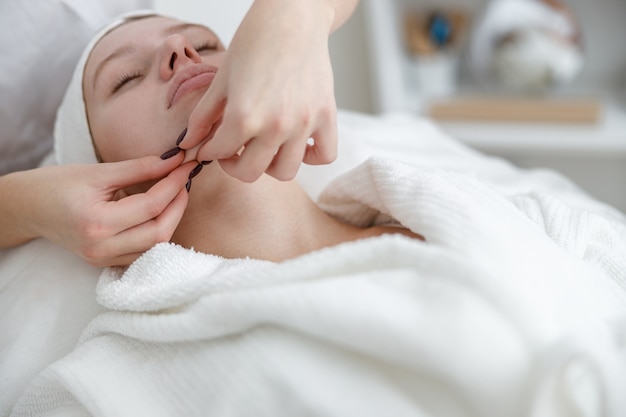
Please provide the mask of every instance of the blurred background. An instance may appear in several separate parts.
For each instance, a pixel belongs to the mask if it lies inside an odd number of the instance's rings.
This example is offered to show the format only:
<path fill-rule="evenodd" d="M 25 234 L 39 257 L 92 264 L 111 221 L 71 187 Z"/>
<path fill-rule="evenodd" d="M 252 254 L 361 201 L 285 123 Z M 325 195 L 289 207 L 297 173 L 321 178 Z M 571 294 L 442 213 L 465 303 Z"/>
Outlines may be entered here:
<path fill-rule="evenodd" d="M 373 114 L 402 111 L 430 118 L 451 136 L 485 153 L 505 158 L 522 167 L 553 169 L 565 174 L 594 196 L 626 212 L 626 46 L 626 0 L 361 0 L 353 17 L 330 38 L 330 48 L 334 71 L 337 102 L 341 109 Z M 157 0 L 157 7 L 164 11 L 209 25 L 228 43 L 252 0 L 210 1 L 182 0 L 176 2 Z"/>

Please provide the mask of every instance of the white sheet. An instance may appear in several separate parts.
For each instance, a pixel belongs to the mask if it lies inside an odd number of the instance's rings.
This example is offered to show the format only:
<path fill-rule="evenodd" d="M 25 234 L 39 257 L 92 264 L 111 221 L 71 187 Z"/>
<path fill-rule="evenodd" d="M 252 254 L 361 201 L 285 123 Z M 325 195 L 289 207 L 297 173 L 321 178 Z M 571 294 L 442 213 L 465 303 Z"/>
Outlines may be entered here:
<path fill-rule="evenodd" d="M 82 331 L 92 318 L 105 309 L 95 302 L 95 288 L 101 269 L 91 267 L 72 254 L 41 238 L 20 247 L 0 252 L 0 415 L 6 416 L 19 395 L 33 377 L 51 363 L 59 359 L 73 349 Z"/>
<path fill-rule="evenodd" d="M 372 159 L 330 185 L 321 197 L 322 208 L 354 224 L 366 225 L 391 217 L 426 237 L 428 244 L 394 236 L 341 245 L 280 264 L 253 260 L 226 260 L 164 243 L 154 248 L 127 270 L 110 269 L 99 279 L 98 300 L 113 311 L 99 316 L 89 326 L 75 351 L 43 372 L 33 383 L 15 409 L 14 416 L 71 414 L 108 416 L 161 415 L 246 415 L 403 416 L 420 415 L 450 416 L 468 412 L 484 416 L 545 414 L 553 416 L 590 415 L 608 411 L 615 416 L 626 414 L 626 349 L 619 340 L 626 329 L 626 294 L 609 271 L 626 269 L 626 236 L 617 231 L 610 237 L 617 246 L 603 245 L 612 263 L 603 270 L 564 251 L 511 202 L 477 181 L 444 171 L 417 168 L 382 159 Z M 597 233 L 574 234 L 565 246 L 593 246 Z M 561 211 L 559 219 L 575 226 L 571 211 Z"/>
<path fill-rule="evenodd" d="M 421 167 L 446 169 L 480 180 L 501 194 L 512 197 L 509 201 L 521 209 L 524 214 L 545 230 L 574 257 L 582 259 L 602 277 L 613 276 L 616 283 L 624 279 L 618 275 L 621 270 L 611 271 L 619 263 L 619 256 L 606 258 L 606 253 L 619 254 L 619 245 L 623 243 L 624 218 L 622 214 L 588 197 L 563 178 L 549 172 L 522 172 L 499 160 L 487 158 L 456 143 L 443 135 L 429 122 L 404 115 L 377 118 L 343 112 L 340 116 L 340 158 L 336 164 L 322 168 L 304 167 L 299 178 L 313 196 L 319 195 L 320 190 L 331 178 L 363 161 L 370 154 L 379 154 L 410 162 Z M 63 268 L 56 269 L 45 262 L 32 264 L 31 273 L 18 274 L 19 279 L 7 279 L 5 265 L 24 265 L 30 248 L 3 254 L 0 272 L 1 282 L 0 305 L 10 317 L 15 317 L 35 329 L 45 330 L 45 324 L 32 319 L 30 312 L 37 311 L 44 316 L 57 317 L 65 335 L 77 335 L 86 321 L 99 310 L 93 301 L 93 284 L 86 278 L 77 287 L 76 282 L 62 278 L 80 264 L 77 259 L 67 260 Z M 35 372 L 70 349 L 70 336 L 59 341 L 57 332 L 32 331 L 29 339 L 13 332 L 14 337 L 2 339 L 0 368 L 8 378 L 0 378 L 0 392 L 3 396 L 1 415 L 6 415 L 8 409 Z M 45 277 L 55 291 L 47 295 L 46 304 L 39 305 L 40 300 L 35 301 L 25 297 Z M 12 358 L 3 353 L 20 346 L 45 346 L 45 349 L 32 349 L 28 356 L 31 361 L 9 362 Z M 573 223 L 550 223 L 542 226 L 542 208 L 547 208 L 553 219 L 560 219 L 559 210 L 569 211 Z M 571 240 L 566 235 L 581 225 L 596 239 L 583 240 Z M 74 305 L 64 304 L 68 309 L 59 311 L 51 307 L 68 298 L 68 294 L 84 302 Z M 16 321 L 3 319 L 1 330 L 17 328 Z M 611 242 L 602 239 L 606 230 L 613 230 Z M 23 305 L 8 301 L 17 299 L 25 300 Z M 7 282 L 11 283 L 13 290 L 7 292 Z M 67 319 L 80 316 L 84 321 Z M 610 291 L 609 299 L 619 292 Z M 607 361 L 615 359 L 607 353 Z M 563 244 L 563 242 L 579 242 L 575 244 Z M 607 328 L 599 331 L 607 335 Z M 554 204 L 543 204 L 550 199 Z M 604 231 L 597 226 L 603 223 Z M 33 245 L 47 245 L 41 242 Z M 609 247 L 618 251 L 608 251 Z"/>

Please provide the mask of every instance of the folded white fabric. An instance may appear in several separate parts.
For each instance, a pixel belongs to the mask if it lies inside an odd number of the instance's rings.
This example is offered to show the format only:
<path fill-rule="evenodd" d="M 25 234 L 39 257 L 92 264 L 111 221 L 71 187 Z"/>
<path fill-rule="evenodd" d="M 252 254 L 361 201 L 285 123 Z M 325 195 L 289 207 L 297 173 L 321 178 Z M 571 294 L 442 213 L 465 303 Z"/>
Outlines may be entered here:
<path fill-rule="evenodd" d="M 58 164 L 84 164 L 99 163 L 93 143 L 87 118 L 82 85 L 83 81 L 84 67 L 92 49 L 103 36 L 131 18 L 147 16 L 156 14 L 154 10 L 140 10 L 121 15 L 105 27 L 92 39 L 84 50 L 76 67 L 56 117 L 54 133 L 54 148 Z"/>
<path fill-rule="evenodd" d="M 157 245 L 126 270 L 110 269 L 102 276 L 97 289 L 99 302 L 113 310 L 93 320 L 74 352 L 48 368 L 28 388 L 11 415 L 190 416 L 218 415 L 241 416 L 459 416 L 621 416 L 626 414 L 626 353 L 621 341 L 626 327 L 625 295 L 611 272 L 624 267 L 624 257 L 610 256 L 613 268 L 603 268 L 551 239 L 529 215 L 479 181 L 437 169 L 422 169 L 374 158 L 336 181 L 321 195 L 322 205 L 331 213 L 358 225 L 392 217 L 427 237 L 428 243 L 393 235 L 343 244 L 278 264 L 247 259 L 227 260 L 166 244 Z M 589 227 L 566 246 L 618 250 L 624 246 L 594 245 L 601 238 Z M 620 229 L 610 235 L 616 245 L 626 243 L 626 236 Z M 559 216 L 572 214 L 562 209 Z"/>

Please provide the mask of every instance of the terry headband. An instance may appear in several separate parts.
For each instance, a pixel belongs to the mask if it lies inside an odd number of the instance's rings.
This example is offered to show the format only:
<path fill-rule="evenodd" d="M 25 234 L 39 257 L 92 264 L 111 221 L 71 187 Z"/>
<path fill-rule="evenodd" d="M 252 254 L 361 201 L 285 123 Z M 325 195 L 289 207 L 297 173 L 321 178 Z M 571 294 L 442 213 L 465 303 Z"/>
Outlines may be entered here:
<path fill-rule="evenodd" d="M 115 28 L 132 19 L 150 16 L 162 16 L 152 10 L 140 10 L 121 15 L 97 33 L 92 39 L 84 50 L 77 64 L 72 77 L 61 104 L 57 112 L 54 131 L 54 147 L 57 164 L 94 164 L 99 162 L 93 142 L 88 122 L 83 93 L 83 78 L 85 65 L 91 52 L 100 39 Z"/>

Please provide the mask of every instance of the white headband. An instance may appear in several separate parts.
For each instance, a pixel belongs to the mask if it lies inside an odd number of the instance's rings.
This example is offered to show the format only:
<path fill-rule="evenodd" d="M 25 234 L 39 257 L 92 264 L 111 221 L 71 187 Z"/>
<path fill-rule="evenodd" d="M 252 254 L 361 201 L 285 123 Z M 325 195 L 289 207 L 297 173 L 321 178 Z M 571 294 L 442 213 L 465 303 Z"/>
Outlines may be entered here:
<path fill-rule="evenodd" d="M 100 39 L 109 32 L 130 19 L 158 15 L 162 15 L 152 10 L 140 10 L 121 15 L 95 35 L 84 50 L 78 62 L 73 75 L 62 102 L 57 112 L 54 131 L 54 146 L 57 164 L 84 164 L 99 163 L 94 146 L 88 122 L 82 87 L 83 81 L 84 68 L 91 51 Z"/>

